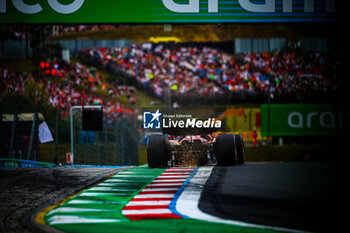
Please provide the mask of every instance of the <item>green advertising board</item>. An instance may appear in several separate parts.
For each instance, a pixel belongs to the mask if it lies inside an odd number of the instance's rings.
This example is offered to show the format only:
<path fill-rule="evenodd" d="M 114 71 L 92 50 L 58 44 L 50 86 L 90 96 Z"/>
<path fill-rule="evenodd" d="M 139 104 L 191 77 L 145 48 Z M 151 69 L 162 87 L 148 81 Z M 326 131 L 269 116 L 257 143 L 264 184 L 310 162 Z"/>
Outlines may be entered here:
<path fill-rule="evenodd" d="M 340 19 L 336 9 L 341 9 L 337 1 L 333 0 L 235 0 L 228 1 L 220 0 L 110 0 L 103 0 L 99 1 L 89 0 L 0 0 L 0 23 L 217 23 L 222 22 L 237 23 L 266 22 L 315 22 L 334 21 Z"/>
<path fill-rule="evenodd" d="M 262 136 L 301 136 L 324 135 L 334 135 L 344 133 L 346 130 L 350 130 L 350 110 L 344 106 L 317 104 L 263 104 L 261 107 L 261 132 Z"/>

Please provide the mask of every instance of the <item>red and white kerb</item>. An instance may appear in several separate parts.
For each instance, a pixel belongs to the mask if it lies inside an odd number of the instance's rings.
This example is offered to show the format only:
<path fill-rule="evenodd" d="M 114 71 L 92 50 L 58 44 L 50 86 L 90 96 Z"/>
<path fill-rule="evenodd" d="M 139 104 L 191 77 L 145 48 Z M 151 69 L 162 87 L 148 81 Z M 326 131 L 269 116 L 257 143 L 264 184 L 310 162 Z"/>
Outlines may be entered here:
<path fill-rule="evenodd" d="M 175 214 L 170 210 L 169 206 L 176 193 L 186 180 L 190 176 L 194 169 L 195 168 L 170 168 L 166 170 L 151 183 L 148 185 L 139 193 L 126 205 L 122 211 L 123 215 L 133 220 L 157 219 L 176 218 L 182 218 L 182 216 Z"/>

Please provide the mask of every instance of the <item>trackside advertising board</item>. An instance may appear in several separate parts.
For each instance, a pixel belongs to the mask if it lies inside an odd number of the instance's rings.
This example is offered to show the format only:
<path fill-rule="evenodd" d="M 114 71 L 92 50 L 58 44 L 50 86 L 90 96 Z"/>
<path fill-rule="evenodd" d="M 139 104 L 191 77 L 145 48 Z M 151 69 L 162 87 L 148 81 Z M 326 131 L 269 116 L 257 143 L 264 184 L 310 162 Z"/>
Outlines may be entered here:
<path fill-rule="evenodd" d="M 103 0 L 99 1 L 89 0 L 0 0 L 0 23 L 228 23 L 277 22 L 324 22 L 337 20 L 339 17 L 338 10 L 342 8 L 339 1 L 335 0 L 233 0 L 229 1 L 225 0 L 120 0 Z"/>
<path fill-rule="evenodd" d="M 343 106 L 316 104 L 263 104 L 261 107 L 261 132 L 262 136 L 300 136 L 323 135 L 333 135 L 345 133 L 350 130 L 350 109 Z"/>
<path fill-rule="evenodd" d="M 51 163 L 33 161 L 27 160 L 16 159 L 0 158 L 0 169 L 5 168 L 27 168 L 46 167 L 51 167 L 55 165 Z"/>

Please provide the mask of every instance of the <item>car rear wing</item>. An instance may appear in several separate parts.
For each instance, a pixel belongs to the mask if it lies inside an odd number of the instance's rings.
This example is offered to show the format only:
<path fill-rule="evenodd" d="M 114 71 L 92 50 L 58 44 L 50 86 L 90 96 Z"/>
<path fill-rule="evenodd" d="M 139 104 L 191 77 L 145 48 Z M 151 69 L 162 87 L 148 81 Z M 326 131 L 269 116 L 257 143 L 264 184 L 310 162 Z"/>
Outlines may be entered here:
<path fill-rule="evenodd" d="M 217 128 L 198 128 L 194 127 L 184 128 L 175 127 L 177 128 L 171 127 L 173 128 L 163 128 L 163 134 L 173 135 L 176 136 L 195 135 L 206 135 L 211 134 L 217 131 Z"/>

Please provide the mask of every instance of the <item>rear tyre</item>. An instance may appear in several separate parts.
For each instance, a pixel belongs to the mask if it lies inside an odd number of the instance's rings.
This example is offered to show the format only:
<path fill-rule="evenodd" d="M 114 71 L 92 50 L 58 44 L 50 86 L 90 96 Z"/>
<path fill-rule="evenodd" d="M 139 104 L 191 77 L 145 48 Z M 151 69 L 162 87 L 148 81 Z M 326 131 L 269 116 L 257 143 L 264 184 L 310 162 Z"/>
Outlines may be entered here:
<path fill-rule="evenodd" d="M 235 148 L 237 160 L 237 164 L 244 164 L 245 160 L 245 152 L 243 139 L 241 135 L 239 134 L 235 134 L 237 135 L 233 135 L 234 139 Z"/>
<path fill-rule="evenodd" d="M 167 149 L 165 139 L 163 135 L 153 135 L 148 139 L 147 148 L 147 153 L 148 167 L 151 168 L 163 168 L 167 167 L 168 157 Z"/>
<path fill-rule="evenodd" d="M 234 139 L 233 135 L 229 134 L 221 134 L 216 137 L 215 147 L 217 163 L 220 166 L 228 166 L 237 164 L 237 158 L 235 152 L 235 148 Z"/>

